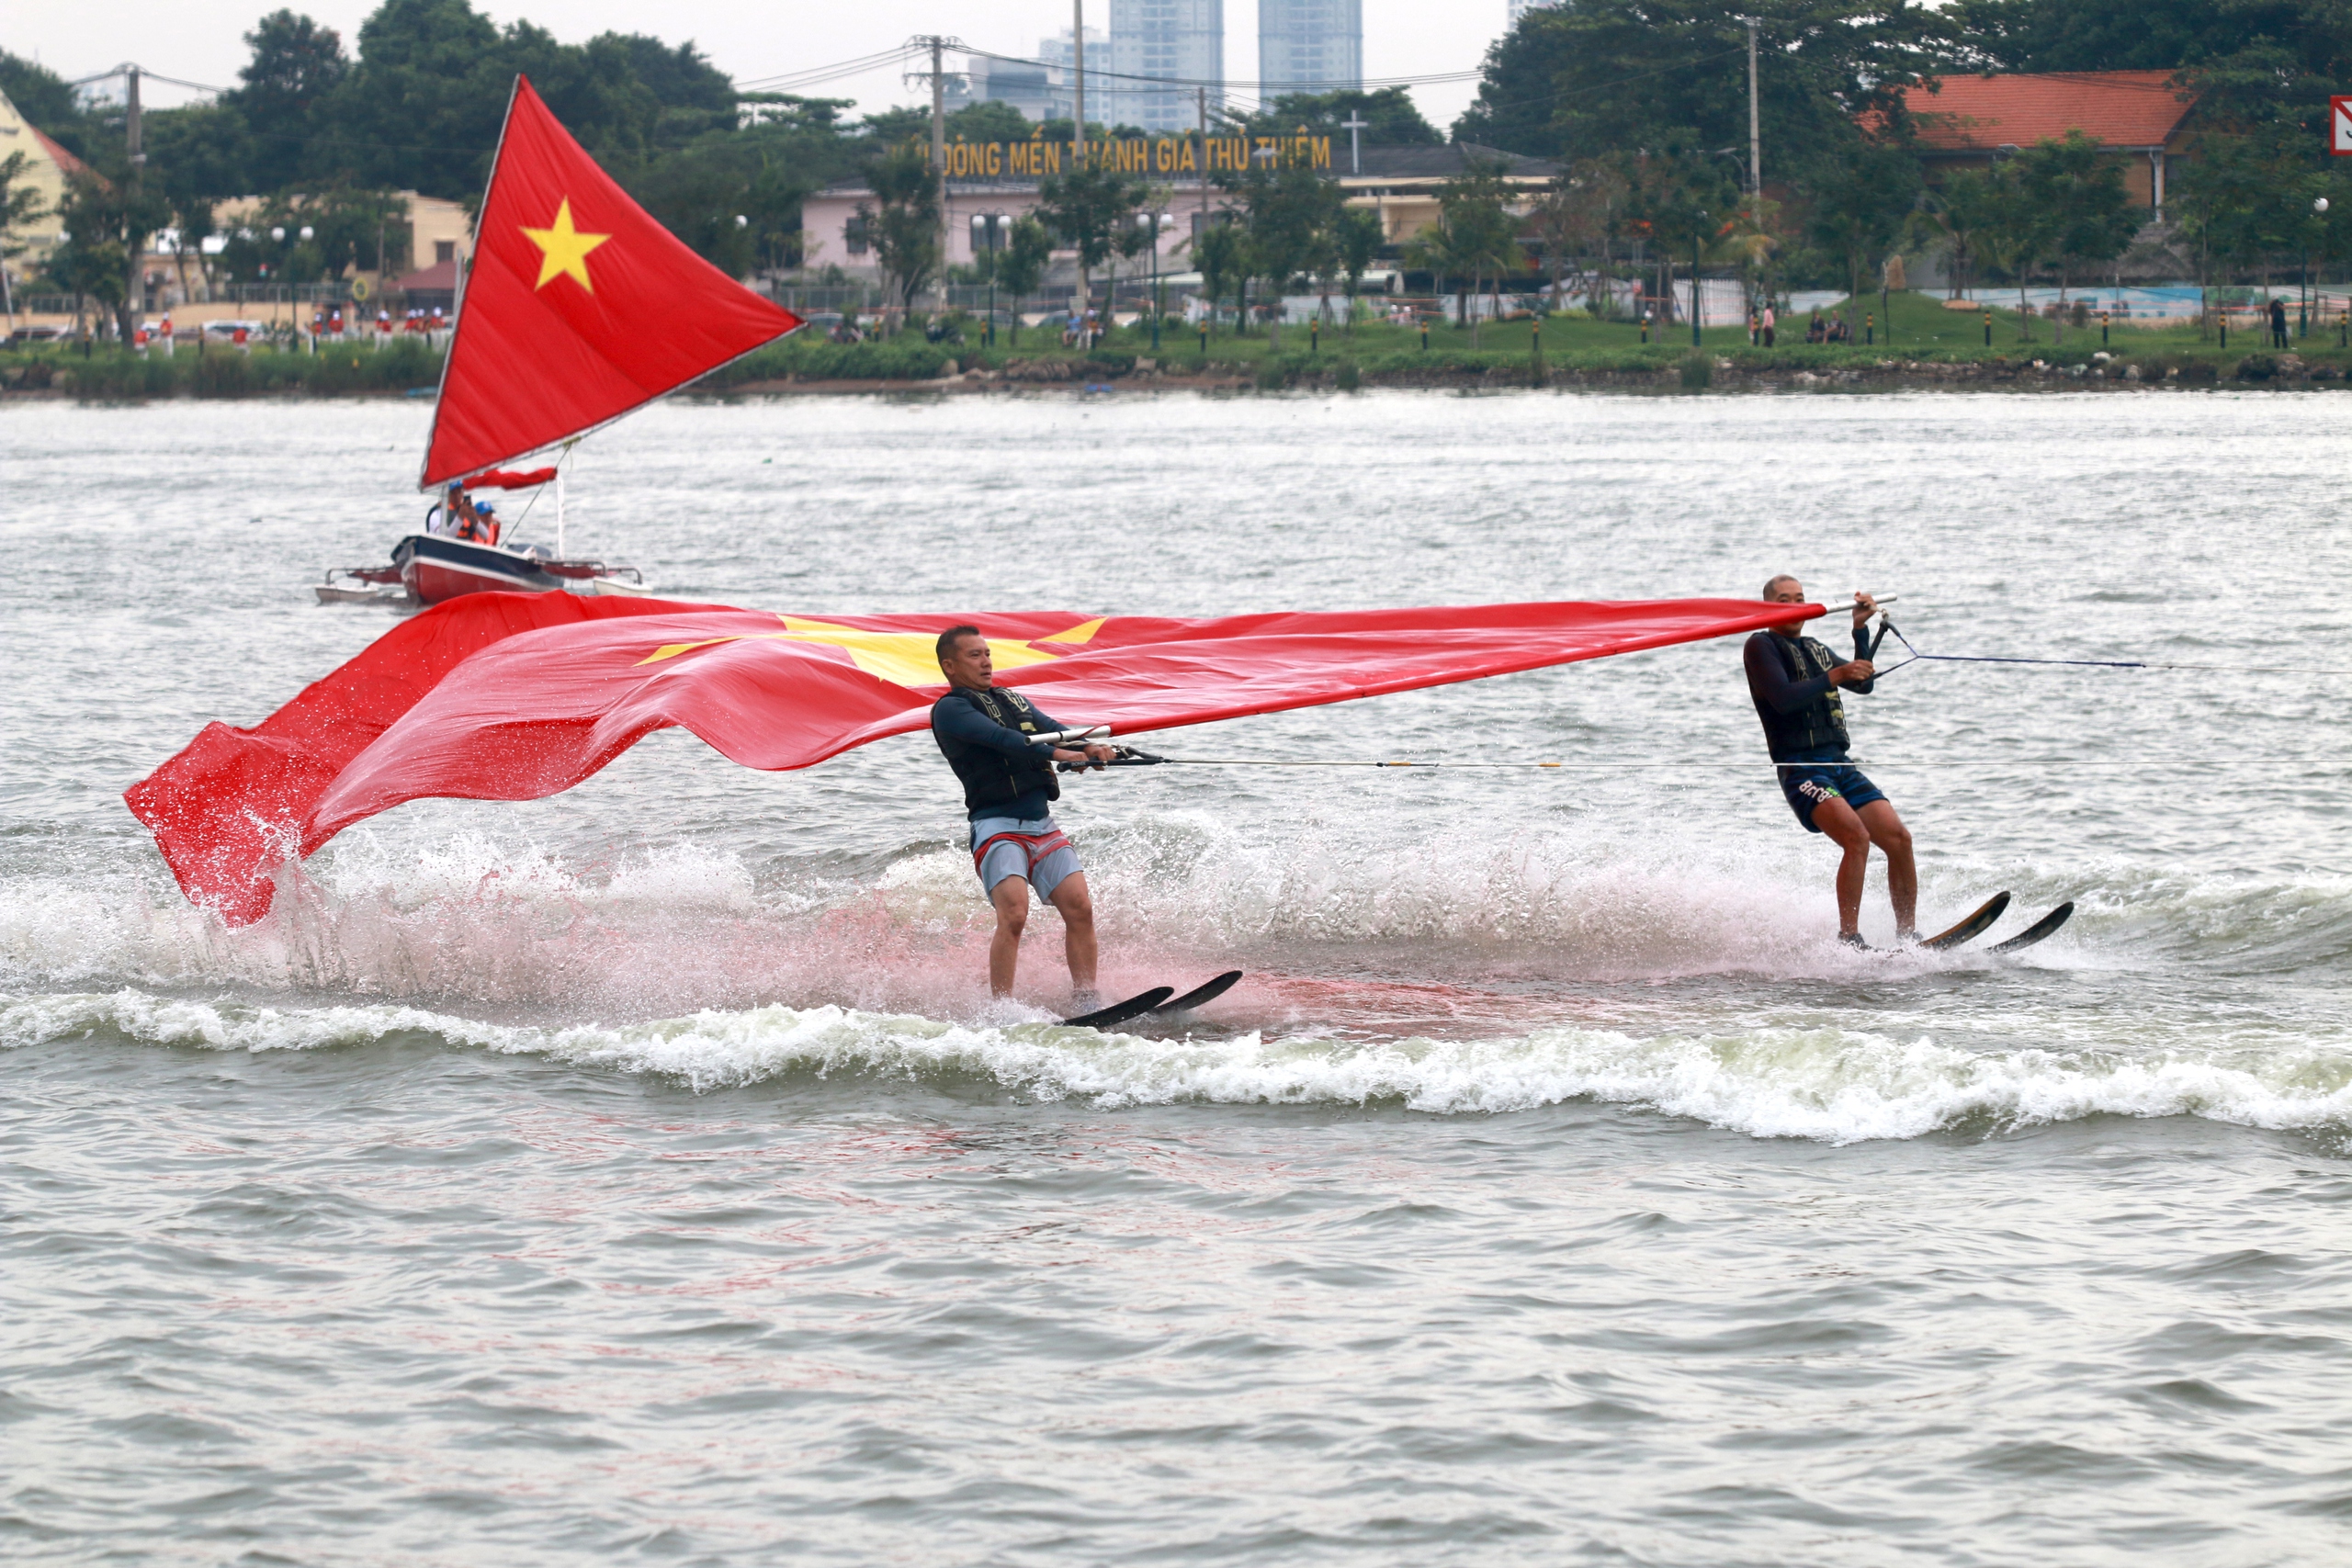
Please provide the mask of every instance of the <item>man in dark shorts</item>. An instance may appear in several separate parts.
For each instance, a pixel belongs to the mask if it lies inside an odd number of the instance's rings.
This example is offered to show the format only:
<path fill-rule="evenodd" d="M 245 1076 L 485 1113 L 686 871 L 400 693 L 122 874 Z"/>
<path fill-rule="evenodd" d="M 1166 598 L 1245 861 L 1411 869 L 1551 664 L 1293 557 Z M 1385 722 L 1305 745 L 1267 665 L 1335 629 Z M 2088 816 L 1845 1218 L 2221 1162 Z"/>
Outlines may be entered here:
<path fill-rule="evenodd" d="M 964 785 L 974 864 L 997 917 L 989 955 L 992 995 L 1004 998 L 1012 992 L 1033 886 L 1060 913 L 1078 1011 L 1090 1010 L 1095 1002 L 1097 948 L 1089 889 L 1076 854 L 1050 815 L 1050 802 L 1059 796 L 1055 761 L 1107 763 L 1114 754 L 1107 744 L 1063 747 L 1033 738 L 1067 728 L 1017 692 L 993 687 L 992 652 L 984 635 L 967 624 L 941 633 L 935 650 L 950 686 L 931 710 L 933 739 Z"/>
<path fill-rule="evenodd" d="M 1743 652 L 1747 679 L 1785 796 L 1802 826 L 1830 838 L 1844 852 L 1836 880 L 1841 942 L 1862 947 L 1859 921 L 1870 847 L 1875 842 L 1887 859 L 1889 890 L 1900 941 L 1915 942 L 1917 880 L 1910 833 L 1883 793 L 1851 764 L 1838 688 L 1866 694 L 1873 689 L 1874 671 L 1864 627 L 1877 608 L 1871 595 L 1856 593 L 1852 615 L 1857 657 L 1842 663 L 1825 644 L 1801 635 L 1804 616 L 1751 635 Z M 1782 574 L 1765 585 L 1765 601 L 1797 605 L 1806 602 L 1800 581 Z"/>

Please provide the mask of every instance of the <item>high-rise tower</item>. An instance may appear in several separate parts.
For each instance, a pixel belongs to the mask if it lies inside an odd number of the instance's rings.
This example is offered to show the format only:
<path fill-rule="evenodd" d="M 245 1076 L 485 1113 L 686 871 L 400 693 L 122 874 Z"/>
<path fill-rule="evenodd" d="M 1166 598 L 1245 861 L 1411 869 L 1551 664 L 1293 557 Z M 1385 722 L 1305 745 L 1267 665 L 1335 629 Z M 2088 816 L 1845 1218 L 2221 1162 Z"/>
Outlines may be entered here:
<path fill-rule="evenodd" d="M 1109 71 L 1114 73 L 1103 82 L 1109 111 L 1099 117 L 1107 124 L 1126 124 L 1155 131 L 1190 130 L 1196 121 L 1199 84 L 1210 84 L 1210 107 L 1217 107 L 1224 77 L 1222 0 L 1110 0 Z M 1169 88 L 1154 87 L 1138 76 L 1170 81 Z"/>
<path fill-rule="evenodd" d="M 1289 93 L 1325 93 L 1343 89 L 1361 89 L 1363 79 L 1362 0 L 1260 0 L 1259 94 L 1267 100 Z"/>

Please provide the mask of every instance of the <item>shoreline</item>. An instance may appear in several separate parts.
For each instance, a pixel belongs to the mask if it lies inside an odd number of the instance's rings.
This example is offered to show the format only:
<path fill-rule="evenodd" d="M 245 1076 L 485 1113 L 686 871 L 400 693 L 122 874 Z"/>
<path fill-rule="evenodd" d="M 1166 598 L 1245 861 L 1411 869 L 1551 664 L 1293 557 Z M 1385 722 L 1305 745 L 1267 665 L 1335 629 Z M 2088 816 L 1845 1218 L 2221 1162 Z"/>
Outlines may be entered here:
<path fill-rule="evenodd" d="M 2074 375 L 2064 367 L 2008 368 L 1895 362 L 1880 367 L 1753 372 L 1717 371 L 1711 384 L 1690 388 L 1676 372 L 1552 371 L 1538 384 L 1528 374 L 1494 370 L 1363 377 L 1355 387 L 1342 388 L 1333 375 L 1295 378 L 1271 387 L 1247 376 L 1126 376 L 1093 381 L 1038 382 L 1005 381 L 962 375 L 934 379 L 791 378 L 753 381 L 721 389 L 684 389 L 672 396 L 696 401 L 873 397 L 1091 397 L 1192 394 L 1227 396 L 1340 395 L 1362 391 L 1726 396 L 1992 391 L 2152 393 L 2234 392 L 2305 393 L 2352 389 L 2352 380 L 2339 378 L 2275 377 L 2150 381 L 2092 373 Z M 85 393 L 68 388 L 0 389 L 0 405 L 69 403 L 114 406 L 187 401 L 298 404 L 338 400 L 430 400 L 409 391 L 367 389 L 319 391 L 303 389 L 275 389 L 224 398 L 176 392 L 159 395 Z"/>

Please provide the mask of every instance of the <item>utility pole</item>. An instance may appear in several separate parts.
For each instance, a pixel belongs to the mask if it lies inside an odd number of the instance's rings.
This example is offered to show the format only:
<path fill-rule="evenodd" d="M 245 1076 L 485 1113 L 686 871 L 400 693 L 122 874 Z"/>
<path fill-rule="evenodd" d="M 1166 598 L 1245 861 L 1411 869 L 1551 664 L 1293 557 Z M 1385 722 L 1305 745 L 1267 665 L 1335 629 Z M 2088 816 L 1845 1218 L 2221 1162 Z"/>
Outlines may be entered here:
<path fill-rule="evenodd" d="M 140 67 L 132 65 L 126 67 L 127 93 L 126 133 L 134 214 L 137 209 L 136 198 L 141 190 L 145 156 L 143 150 Z M 125 238 L 130 243 L 127 295 L 133 328 L 123 333 L 126 347 L 137 321 L 143 316 L 145 306 L 142 265 L 139 237 L 127 229 Z"/>
<path fill-rule="evenodd" d="M 1209 220 L 1209 186 L 1206 164 L 1206 90 L 1204 86 L 1196 89 L 1199 122 L 1199 142 L 1198 186 L 1200 204 L 1199 233 L 1205 233 Z M 1196 232 L 1195 244 L 1200 236 Z"/>
<path fill-rule="evenodd" d="M 933 34 L 928 40 L 931 51 L 932 119 L 931 164 L 934 177 L 938 206 L 940 255 L 938 265 L 936 293 L 938 309 L 944 315 L 948 308 L 948 268 L 950 240 L 947 173 L 944 153 L 944 73 L 943 61 L 944 39 Z"/>
<path fill-rule="evenodd" d="M 1073 0 L 1074 128 L 1073 145 L 1073 172 L 1083 158 L 1087 134 L 1084 85 L 1083 0 Z"/>
<path fill-rule="evenodd" d="M 1084 158 L 1087 140 L 1084 85 L 1083 0 L 1073 0 L 1073 37 L 1074 133 L 1072 146 L 1072 174 L 1076 175 Z M 1081 252 L 1073 314 L 1077 317 L 1083 332 L 1085 314 L 1091 304 L 1091 282 Z"/>
<path fill-rule="evenodd" d="M 1748 76 L 1751 220 L 1760 220 L 1760 123 L 1758 104 L 1758 24 L 1753 17 L 1747 20 Z"/>

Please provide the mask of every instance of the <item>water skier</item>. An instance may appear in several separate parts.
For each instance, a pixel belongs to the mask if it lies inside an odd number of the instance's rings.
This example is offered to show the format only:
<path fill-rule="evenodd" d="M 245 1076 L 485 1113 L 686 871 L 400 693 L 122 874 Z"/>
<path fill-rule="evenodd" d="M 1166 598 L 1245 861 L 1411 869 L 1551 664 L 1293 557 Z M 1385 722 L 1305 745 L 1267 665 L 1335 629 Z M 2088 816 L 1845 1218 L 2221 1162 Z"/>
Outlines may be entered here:
<path fill-rule="evenodd" d="M 1826 834 L 1844 852 L 1836 879 L 1841 942 L 1862 947 L 1859 921 L 1870 847 L 1876 843 L 1887 859 L 1889 891 L 1900 942 L 1916 942 L 1917 880 L 1910 833 L 1883 793 L 1851 764 L 1838 688 L 1866 694 L 1872 690 L 1875 673 L 1864 626 L 1878 608 L 1871 595 L 1857 592 L 1852 612 L 1857 657 L 1842 663 L 1823 642 L 1801 635 L 1804 616 L 1751 635 L 1744 649 L 1744 661 L 1748 686 L 1788 804 L 1808 831 Z M 1805 596 L 1799 580 L 1783 574 L 1769 581 L 1762 596 L 1767 602 L 1802 605 Z"/>
<path fill-rule="evenodd" d="M 942 632 L 936 645 L 938 662 L 951 687 L 933 706 L 930 725 L 940 749 L 964 786 L 976 869 L 995 911 L 996 923 L 989 952 L 991 994 L 1003 998 L 1012 992 L 1033 886 L 1064 918 L 1067 957 L 1080 1011 L 1093 1007 L 1098 952 L 1090 894 L 1074 850 L 1050 816 L 1050 803 L 1060 794 L 1053 765 L 1056 761 L 1107 764 L 1114 754 L 1107 744 L 1067 748 L 1033 738 L 1066 728 L 1018 692 L 993 687 L 990 645 L 977 627 L 963 624 Z"/>

